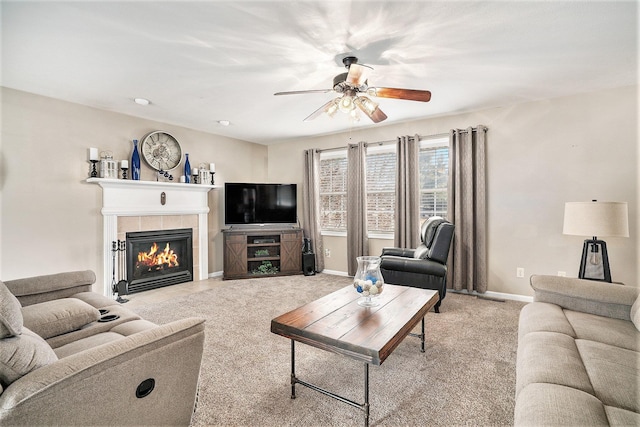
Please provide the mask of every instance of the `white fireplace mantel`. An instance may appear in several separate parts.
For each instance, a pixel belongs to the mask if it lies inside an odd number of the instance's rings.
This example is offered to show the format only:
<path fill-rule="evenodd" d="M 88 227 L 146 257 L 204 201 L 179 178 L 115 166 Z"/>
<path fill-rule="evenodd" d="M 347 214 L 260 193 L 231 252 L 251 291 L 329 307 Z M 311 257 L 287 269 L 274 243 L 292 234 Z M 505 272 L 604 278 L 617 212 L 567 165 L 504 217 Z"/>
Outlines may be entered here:
<path fill-rule="evenodd" d="M 209 212 L 208 199 L 208 191 L 223 187 L 219 185 L 210 185 L 128 180 L 96 178 L 89 178 L 85 182 L 99 185 L 103 191 L 103 205 L 101 211 L 103 218 L 103 249 L 104 295 L 112 296 L 111 286 L 112 276 L 112 242 L 117 240 L 117 220 L 119 216 L 183 215 L 198 215 L 199 251 L 199 271 L 194 273 L 194 279 L 203 280 L 208 277 L 208 232 L 207 217 Z"/>

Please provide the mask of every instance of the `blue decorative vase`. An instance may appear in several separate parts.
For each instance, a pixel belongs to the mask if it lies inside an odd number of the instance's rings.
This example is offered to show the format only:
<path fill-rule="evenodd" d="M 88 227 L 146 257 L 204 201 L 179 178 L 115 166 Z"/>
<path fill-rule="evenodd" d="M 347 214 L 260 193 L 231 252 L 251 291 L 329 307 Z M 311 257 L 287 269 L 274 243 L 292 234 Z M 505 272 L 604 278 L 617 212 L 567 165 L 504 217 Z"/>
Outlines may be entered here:
<path fill-rule="evenodd" d="M 191 180 L 191 168 L 189 160 L 189 154 L 185 152 L 185 161 L 184 170 L 185 182 L 190 184 Z"/>
<path fill-rule="evenodd" d="M 140 180 L 140 157 L 138 149 L 138 140 L 134 139 L 133 141 L 134 147 L 131 159 L 131 176 L 132 180 Z"/>

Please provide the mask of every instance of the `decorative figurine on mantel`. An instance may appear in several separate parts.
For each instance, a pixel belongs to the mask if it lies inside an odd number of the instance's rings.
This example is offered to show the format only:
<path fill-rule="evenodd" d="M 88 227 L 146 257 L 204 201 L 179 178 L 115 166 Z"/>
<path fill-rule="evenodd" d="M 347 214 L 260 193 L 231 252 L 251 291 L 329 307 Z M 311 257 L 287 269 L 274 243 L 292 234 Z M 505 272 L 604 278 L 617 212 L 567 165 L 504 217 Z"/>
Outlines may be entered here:
<path fill-rule="evenodd" d="M 209 183 L 210 178 L 210 174 L 209 170 L 206 169 L 206 165 L 203 163 L 201 163 L 199 168 L 198 171 L 199 171 L 198 176 L 198 183 L 202 185 L 208 185 Z"/>
<path fill-rule="evenodd" d="M 118 179 L 117 162 L 113 160 L 113 156 L 111 151 L 105 151 L 101 153 L 100 166 L 100 178 L 114 179 Z"/>
<path fill-rule="evenodd" d="M 173 175 L 168 172 L 161 169 L 162 170 L 158 170 L 156 179 L 159 183 L 161 180 L 165 182 L 168 181 L 173 181 Z"/>
<path fill-rule="evenodd" d="M 126 180 L 127 179 L 128 161 L 126 160 L 121 160 L 120 165 L 120 167 L 122 171 L 122 179 Z"/>
<path fill-rule="evenodd" d="M 94 148 L 92 147 L 88 149 L 88 161 L 92 164 L 90 172 L 90 178 L 94 178 L 98 177 L 98 173 L 96 168 L 96 164 L 97 164 L 99 160 L 98 153 L 98 148 Z"/>

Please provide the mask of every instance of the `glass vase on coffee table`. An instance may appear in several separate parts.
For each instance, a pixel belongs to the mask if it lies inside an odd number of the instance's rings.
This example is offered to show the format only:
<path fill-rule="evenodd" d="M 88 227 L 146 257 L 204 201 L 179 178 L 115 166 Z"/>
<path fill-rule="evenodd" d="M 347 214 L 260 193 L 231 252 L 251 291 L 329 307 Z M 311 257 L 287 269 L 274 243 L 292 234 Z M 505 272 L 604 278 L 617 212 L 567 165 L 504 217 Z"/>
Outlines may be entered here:
<path fill-rule="evenodd" d="M 365 307 L 373 307 L 381 304 L 377 300 L 384 288 L 384 281 L 380 269 L 381 258 L 377 256 L 363 256 L 356 258 L 358 265 L 357 270 L 354 276 L 354 280 L 353 285 L 356 290 L 363 298 L 358 301 L 358 305 Z"/>

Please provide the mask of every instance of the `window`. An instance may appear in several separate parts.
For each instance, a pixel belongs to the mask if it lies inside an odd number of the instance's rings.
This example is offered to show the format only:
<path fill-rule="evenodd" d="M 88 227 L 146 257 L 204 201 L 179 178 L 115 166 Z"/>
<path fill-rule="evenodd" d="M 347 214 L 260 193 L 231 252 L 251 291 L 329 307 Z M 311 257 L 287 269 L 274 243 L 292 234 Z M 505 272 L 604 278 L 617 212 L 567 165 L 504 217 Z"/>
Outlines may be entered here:
<path fill-rule="evenodd" d="M 395 144 L 376 145 L 371 143 L 367 148 L 366 163 L 367 207 L 367 224 L 369 233 L 390 235 L 394 232 L 396 167 L 397 161 Z M 448 196 L 447 188 L 449 171 L 448 162 L 448 136 L 420 141 L 419 153 L 420 221 L 435 215 L 446 217 Z M 347 192 L 347 149 L 335 151 L 326 151 L 321 154 L 320 167 L 320 223 L 322 232 L 346 232 L 347 212 L 346 196 Z"/>
<path fill-rule="evenodd" d="M 424 140 L 420 142 L 419 155 L 420 205 L 420 217 L 421 221 L 435 215 L 447 217 L 448 189 L 449 167 L 449 156 L 448 137 Z"/>
<path fill-rule="evenodd" d="M 324 231 L 346 231 L 346 204 L 347 154 L 346 150 L 321 152 L 320 169 L 320 228 Z"/>
<path fill-rule="evenodd" d="M 396 149 L 395 144 L 390 144 L 386 145 L 371 145 L 367 146 L 366 165 L 367 217 L 367 222 L 368 232 L 373 233 L 393 233 L 394 229 L 395 205 L 396 157 Z"/>

